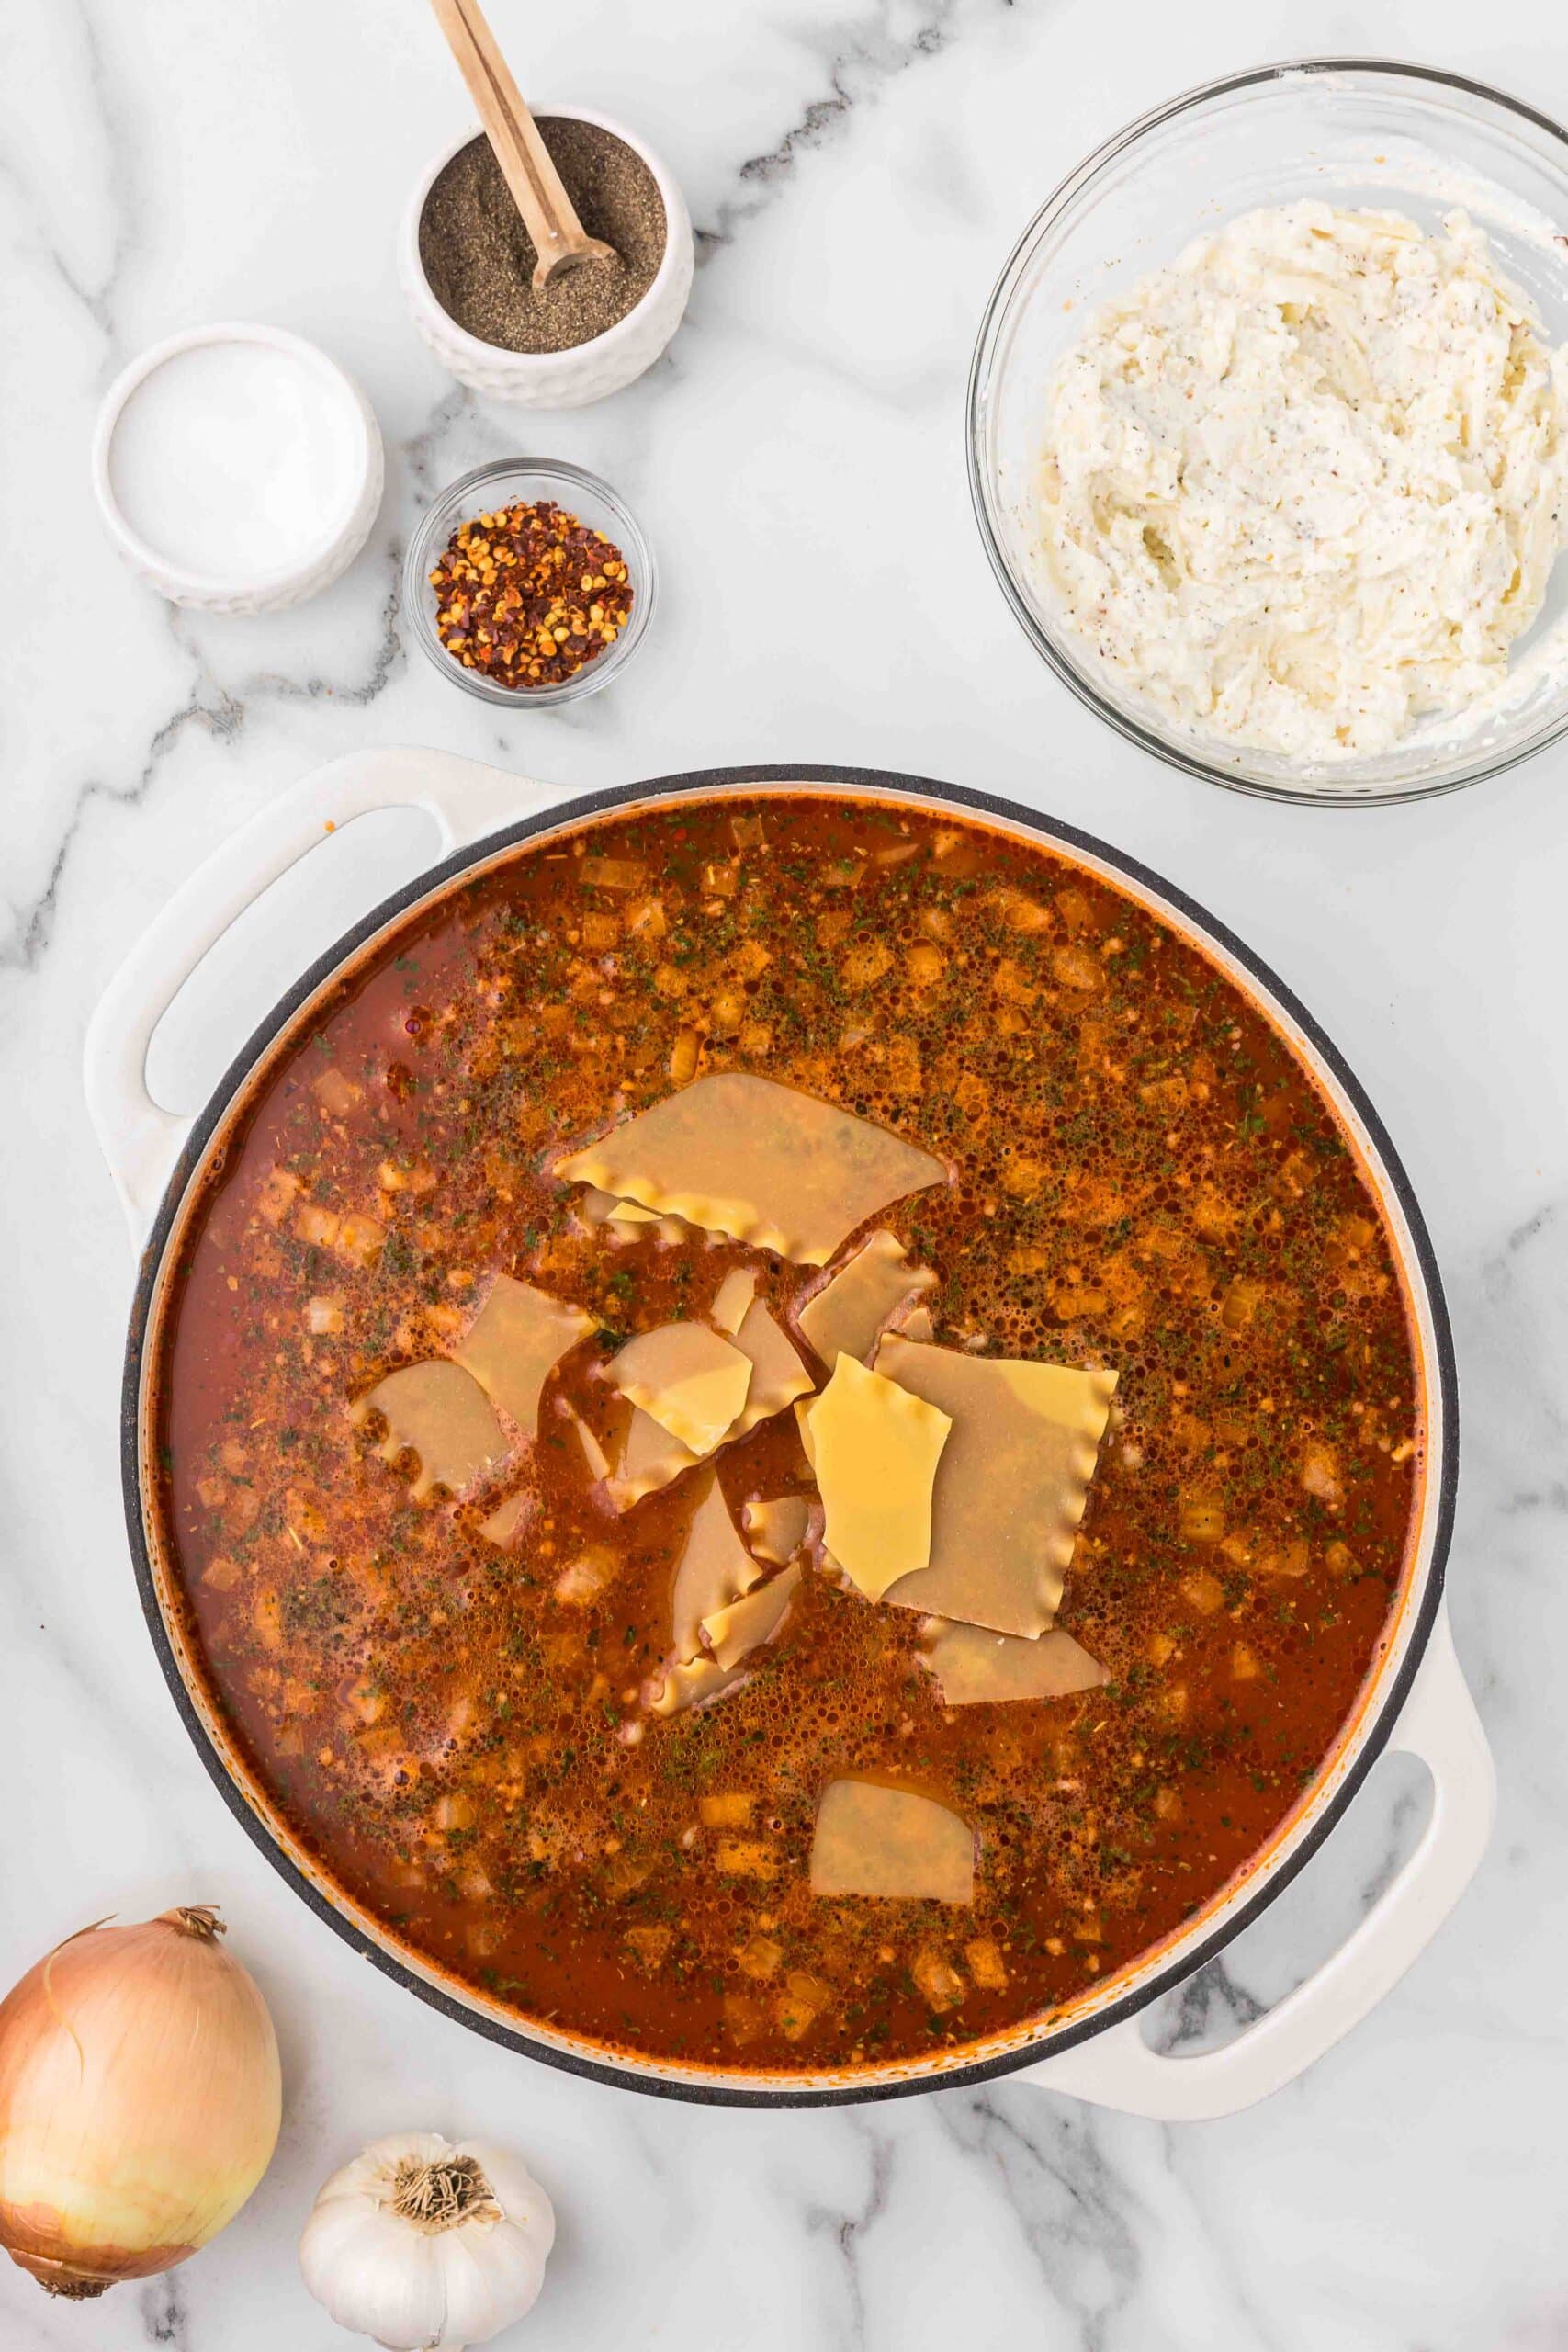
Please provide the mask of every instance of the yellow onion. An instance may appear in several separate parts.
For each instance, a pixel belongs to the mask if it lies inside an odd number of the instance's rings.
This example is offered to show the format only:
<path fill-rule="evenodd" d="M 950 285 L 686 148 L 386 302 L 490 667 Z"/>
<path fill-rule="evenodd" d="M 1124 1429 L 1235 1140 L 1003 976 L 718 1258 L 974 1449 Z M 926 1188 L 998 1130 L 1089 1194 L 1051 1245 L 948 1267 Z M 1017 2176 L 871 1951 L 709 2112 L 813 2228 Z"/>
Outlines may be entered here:
<path fill-rule="evenodd" d="M 149 2277 L 175 2266 L 209 2241 L 234 2216 L 263 2176 L 276 2145 L 282 2109 L 278 2057 L 270 2014 L 250 1974 L 220 1948 L 224 1925 L 209 1905 L 174 1908 L 143 1924 L 118 1928 L 98 1923 L 57 1946 L 0 2002 L 0 2244 L 51 2293 L 91 2298 L 118 2280 Z"/>

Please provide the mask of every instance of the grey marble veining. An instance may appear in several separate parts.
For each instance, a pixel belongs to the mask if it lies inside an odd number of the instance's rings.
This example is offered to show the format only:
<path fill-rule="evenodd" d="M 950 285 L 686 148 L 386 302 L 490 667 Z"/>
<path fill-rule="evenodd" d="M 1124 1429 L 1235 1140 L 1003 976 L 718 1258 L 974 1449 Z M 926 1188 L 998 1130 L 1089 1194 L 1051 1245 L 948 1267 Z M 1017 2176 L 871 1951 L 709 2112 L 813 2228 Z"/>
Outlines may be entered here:
<path fill-rule="evenodd" d="M 960 424 L 969 347 L 988 288 L 1023 220 L 1077 156 L 1133 114 L 1213 72 L 1319 48 L 1425 56 L 1568 109 L 1568 62 L 1543 0 L 1504 0 L 1481 19 L 1456 0 L 1177 10 L 1132 0 L 773 0 L 491 11 L 533 93 L 594 105 L 643 129 L 686 187 L 703 256 L 687 325 L 653 375 L 602 408 L 554 419 L 508 416 L 442 379 L 402 313 L 391 240 L 411 185 L 466 107 L 424 10 L 370 0 L 192 11 L 177 0 L 68 0 L 8 17 L 0 141 L 7 331 L 0 349 L 0 473 L 9 529 L 0 729 L 0 1166 L 11 1237 L 0 1362 L 0 1983 L 85 1917 L 216 1900 L 278 2015 L 289 2093 L 280 2155 L 241 2222 L 180 2273 L 85 2309 L 51 2305 L 19 2272 L 0 2273 L 4 2352 L 324 2352 L 342 2337 L 302 2293 L 292 2252 L 314 2186 L 363 2140 L 395 2126 L 477 2126 L 517 2141 L 556 2196 L 562 2229 L 545 2299 L 511 2343 L 571 2352 L 644 2343 L 712 2352 L 917 2352 L 1038 2344 L 1069 2352 L 1546 2352 L 1568 2343 L 1565 1945 L 1568 1935 L 1568 1063 L 1560 1040 L 1568 849 L 1562 754 L 1430 808 L 1341 813 L 1258 808 L 1156 768 L 1097 727 L 1035 665 L 993 591 L 968 514 Z M 1496 1748 L 1503 1795 L 1496 1843 L 1461 1912 L 1376 2015 L 1289 2092 L 1231 2121 L 1179 2130 L 1093 2110 L 1013 2082 L 861 2109 L 759 2117 L 637 2100 L 500 2055 L 378 1977 L 288 1895 L 199 1770 L 158 1676 L 127 1565 L 116 1464 L 118 1361 L 132 1255 L 83 1111 L 77 1068 L 88 1012 L 137 933 L 198 860 L 296 775 L 364 743 L 428 742 L 582 788 L 731 759 L 857 761 L 988 785 L 1130 847 L 1240 928 L 1323 1018 L 1381 1105 L 1432 1225 L 1459 1339 L 1466 1441 L 1450 1589 L 1457 1640 Z M 301 611 L 243 623 L 173 613 L 135 585 L 96 532 L 85 465 L 96 401 L 127 356 L 180 323 L 248 313 L 313 334 L 365 383 L 389 440 L 389 496 L 369 548 L 344 580 Z M 564 714 L 493 713 L 460 698 L 405 641 L 400 554 L 423 503 L 468 465 L 527 447 L 584 461 L 619 483 L 655 538 L 663 586 L 649 643 L 617 690 Z M 1407 1854 L 1426 1813 L 1421 1775 L 1388 1765 L 1288 1894 L 1154 2020 L 1163 2048 L 1202 2048 L 1245 2024 L 1335 1947 Z M 854 598 L 854 633 L 793 660 L 828 580 Z"/>

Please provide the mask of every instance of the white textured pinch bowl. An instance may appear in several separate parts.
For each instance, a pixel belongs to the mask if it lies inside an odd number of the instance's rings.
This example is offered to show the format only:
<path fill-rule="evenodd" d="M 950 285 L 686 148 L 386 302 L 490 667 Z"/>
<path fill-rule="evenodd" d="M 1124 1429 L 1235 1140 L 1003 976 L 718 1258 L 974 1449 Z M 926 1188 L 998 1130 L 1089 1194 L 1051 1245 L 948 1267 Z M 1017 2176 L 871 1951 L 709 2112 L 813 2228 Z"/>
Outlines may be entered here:
<path fill-rule="evenodd" d="M 375 414 L 357 383 L 340 365 L 306 338 L 272 325 L 222 322 L 183 331 L 151 346 L 128 366 L 111 386 L 98 412 L 92 453 L 92 481 L 100 514 L 112 542 L 138 577 L 170 602 L 223 615 L 252 615 L 285 609 L 320 592 L 338 578 L 364 548 L 381 503 L 385 480 L 383 444 Z M 289 359 L 318 390 L 342 454 L 341 476 L 325 503 L 321 529 L 286 563 L 226 577 L 183 563 L 130 520 L 116 490 L 112 457 L 116 431 L 132 398 L 157 370 L 204 346 L 256 345 Z"/>
<path fill-rule="evenodd" d="M 622 320 L 591 341 L 557 353 L 520 354 L 477 338 L 459 325 L 435 298 L 420 258 L 419 232 L 424 206 L 435 180 L 452 159 L 482 132 L 477 123 L 444 149 L 419 183 L 405 218 L 399 246 L 400 277 L 414 323 L 436 359 L 458 380 L 481 394 L 532 409 L 564 410 L 585 406 L 631 384 L 661 356 L 683 318 L 693 282 L 694 253 L 691 220 L 679 186 L 656 154 L 624 125 L 591 110 L 563 106 L 536 107 L 538 116 L 584 122 L 618 140 L 640 158 L 654 177 L 664 209 L 667 236 L 660 267 L 644 296 Z"/>

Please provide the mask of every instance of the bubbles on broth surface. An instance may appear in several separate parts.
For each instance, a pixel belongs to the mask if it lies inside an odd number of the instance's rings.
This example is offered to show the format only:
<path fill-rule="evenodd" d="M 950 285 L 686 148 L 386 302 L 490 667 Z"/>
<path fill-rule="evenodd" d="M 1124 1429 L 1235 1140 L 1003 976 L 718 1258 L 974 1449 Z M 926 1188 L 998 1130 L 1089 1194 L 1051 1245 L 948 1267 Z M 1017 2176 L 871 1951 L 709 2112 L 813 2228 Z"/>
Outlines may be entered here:
<path fill-rule="evenodd" d="M 1354 1696 L 1397 1572 L 1413 1472 L 1360 1438 L 1348 1404 L 1410 1390 L 1409 1351 L 1382 1238 L 1321 1102 L 1218 974 L 1113 892 L 1045 853 L 971 828 L 911 820 L 919 855 L 885 869 L 865 862 L 861 816 L 809 799 L 761 805 L 764 846 L 736 860 L 728 807 L 601 825 L 600 843 L 651 877 L 634 908 L 526 854 L 458 901 L 447 928 L 392 941 L 362 992 L 315 1023 L 367 1105 L 326 1130 L 308 1087 L 265 1102 L 217 1182 L 219 1247 L 191 1255 L 193 1313 L 225 1348 L 224 1412 L 300 1432 L 281 1476 L 250 1464 L 268 1499 L 251 1532 L 197 1490 L 231 1429 L 187 1385 L 171 1412 L 171 1498 L 201 1639 L 223 1702 L 328 1869 L 442 1961 L 467 1948 L 491 1997 L 705 2063 L 797 2066 L 919 2052 L 1072 1996 L 1093 1974 L 1073 1928 L 1093 1908 L 1107 1973 L 1183 1917 L 1282 1816 Z M 466 1321 L 457 1277 L 501 1266 L 581 1303 L 604 1328 L 561 1390 L 595 1427 L 589 1366 L 627 1331 L 700 1306 L 739 1252 L 694 1234 L 678 1244 L 584 1234 L 547 1169 L 558 1144 L 664 1094 L 680 1067 L 750 1069 L 857 1111 L 948 1160 L 954 1177 L 880 1219 L 939 1280 L 927 1301 L 940 1345 L 1118 1370 L 1117 1394 L 1061 1611 L 1113 1680 L 1085 1699 L 947 1711 L 919 1657 L 919 1617 L 840 1592 L 816 1571 L 748 1679 L 696 1719 L 648 1720 L 634 1695 L 667 1649 L 667 1584 L 686 1508 L 678 1487 L 613 1522 L 565 1482 L 566 1451 L 511 1481 L 538 1490 L 536 1523 L 512 1553 L 480 1553 L 474 1510 L 411 1512 L 405 1487 L 320 1436 L 319 1404 Z M 982 1842 L 974 1918 L 913 1906 L 815 1905 L 802 1877 L 820 1785 L 846 1770 L 901 1781 L 959 1808 Z M 437 1191 L 389 1204 L 389 1248 L 373 1282 L 312 1261 L 289 1233 L 257 1227 L 249 1190 L 273 1163 L 296 1170 L 318 1199 L 372 1202 L 388 1152 L 444 1172 Z M 835 1997 L 797 2043 L 735 1960 L 762 1915 L 789 1970 L 831 1981 Z M 1308 1419 L 1340 1449 L 1359 1578 L 1339 1582 L 1323 1566 L 1333 1515 L 1301 1491 L 1298 1452 Z M 1194 1491 L 1251 1543 L 1308 1542 L 1308 1573 L 1271 1584 L 1181 1530 Z M 788 1426 L 744 1440 L 720 1473 L 731 1497 L 799 1489 L 805 1475 Z M 722 1873 L 701 1795 L 749 1791 L 772 1878 Z M 289 1368 L 301 1295 L 343 1294 L 344 1328 L 299 1384 Z M 555 1586 L 576 1544 L 623 1546 L 618 1574 L 588 1608 L 566 1608 Z M 928 1945 L 943 1951 L 968 1988 L 942 2018 L 910 1986 L 910 1962 Z M 963 1940 L 984 1932 L 1007 1954 L 1005 1996 L 971 1980 Z M 329 1521 L 306 1558 L 288 1541 L 283 1497 L 300 1492 Z M 1354 1283 L 1332 1256 L 1337 1219 L 1371 1220 Z M 762 1292 L 783 1317 L 804 1275 L 763 1259 Z M 736 1991 L 761 2008 L 750 2040 L 731 2040 L 723 2000 Z M 818 882 L 829 855 L 853 852 L 863 869 L 850 891 Z M 740 869 L 736 892 L 710 902 L 700 878 L 707 862 Z M 657 1962 L 628 1956 L 631 1928 L 670 1930 Z M 1236 1682 L 1231 1653 L 1245 1639 L 1272 1679 Z M 1207 1570 L 1224 1604 L 1204 1616 L 1183 1589 Z M 444 1712 L 457 1678 L 475 1702 L 459 1737 Z M 707 1006 L 739 995 L 746 1016 L 706 1026 Z M 282 1606 L 259 1631 L 252 1597 L 271 1586 Z M 232 1583 L 202 1581 L 213 1555 L 235 1564 Z M 1208 1190 L 1231 1223 L 1194 1213 Z"/>

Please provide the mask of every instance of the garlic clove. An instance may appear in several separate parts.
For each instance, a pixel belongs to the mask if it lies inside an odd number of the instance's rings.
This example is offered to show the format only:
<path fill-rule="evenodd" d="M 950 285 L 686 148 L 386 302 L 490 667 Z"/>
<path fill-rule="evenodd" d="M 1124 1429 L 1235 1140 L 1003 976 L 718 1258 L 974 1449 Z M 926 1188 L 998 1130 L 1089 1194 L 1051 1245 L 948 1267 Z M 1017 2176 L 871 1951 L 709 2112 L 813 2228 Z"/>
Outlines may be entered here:
<path fill-rule="evenodd" d="M 502 2327 L 525 2315 L 536 2299 L 543 2281 L 546 2245 L 536 2244 L 512 2222 L 503 2221 L 493 2224 L 474 2224 L 439 2240 L 446 2297 L 446 2325 L 444 2342 L 449 2346 L 485 2344 Z"/>
<path fill-rule="evenodd" d="M 463 2340 L 444 2338 L 445 2292 L 438 2241 L 413 2230 L 389 2211 L 341 2193 L 315 2209 L 300 2245 L 300 2265 L 308 2289 L 340 2325 L 370 2337 L 393 2352 L 419 2352 L 419 2347 Z"/>
<path fill-rule="evenodd" d="M 519 2242 L 504 2222 L 492 2224 L 474 2224 L 450 2233 L 437 2243 L 445 2317 L 444 2346 L 480 2346 L 531 2307 L 542 2281 L 542 2267 L 529 2258 L 518 2263 Z"/>
<path fill-rule="evenodd" d="M 465 2141 L 462 2148 L 480 2165 L 494 2197 L 510 2223 L 523 2231 L 541 2262 L 551 2253 L 556 2233 L 555 2212 L 549 2197 L 514 2151 L 484 2136 Z"/>

